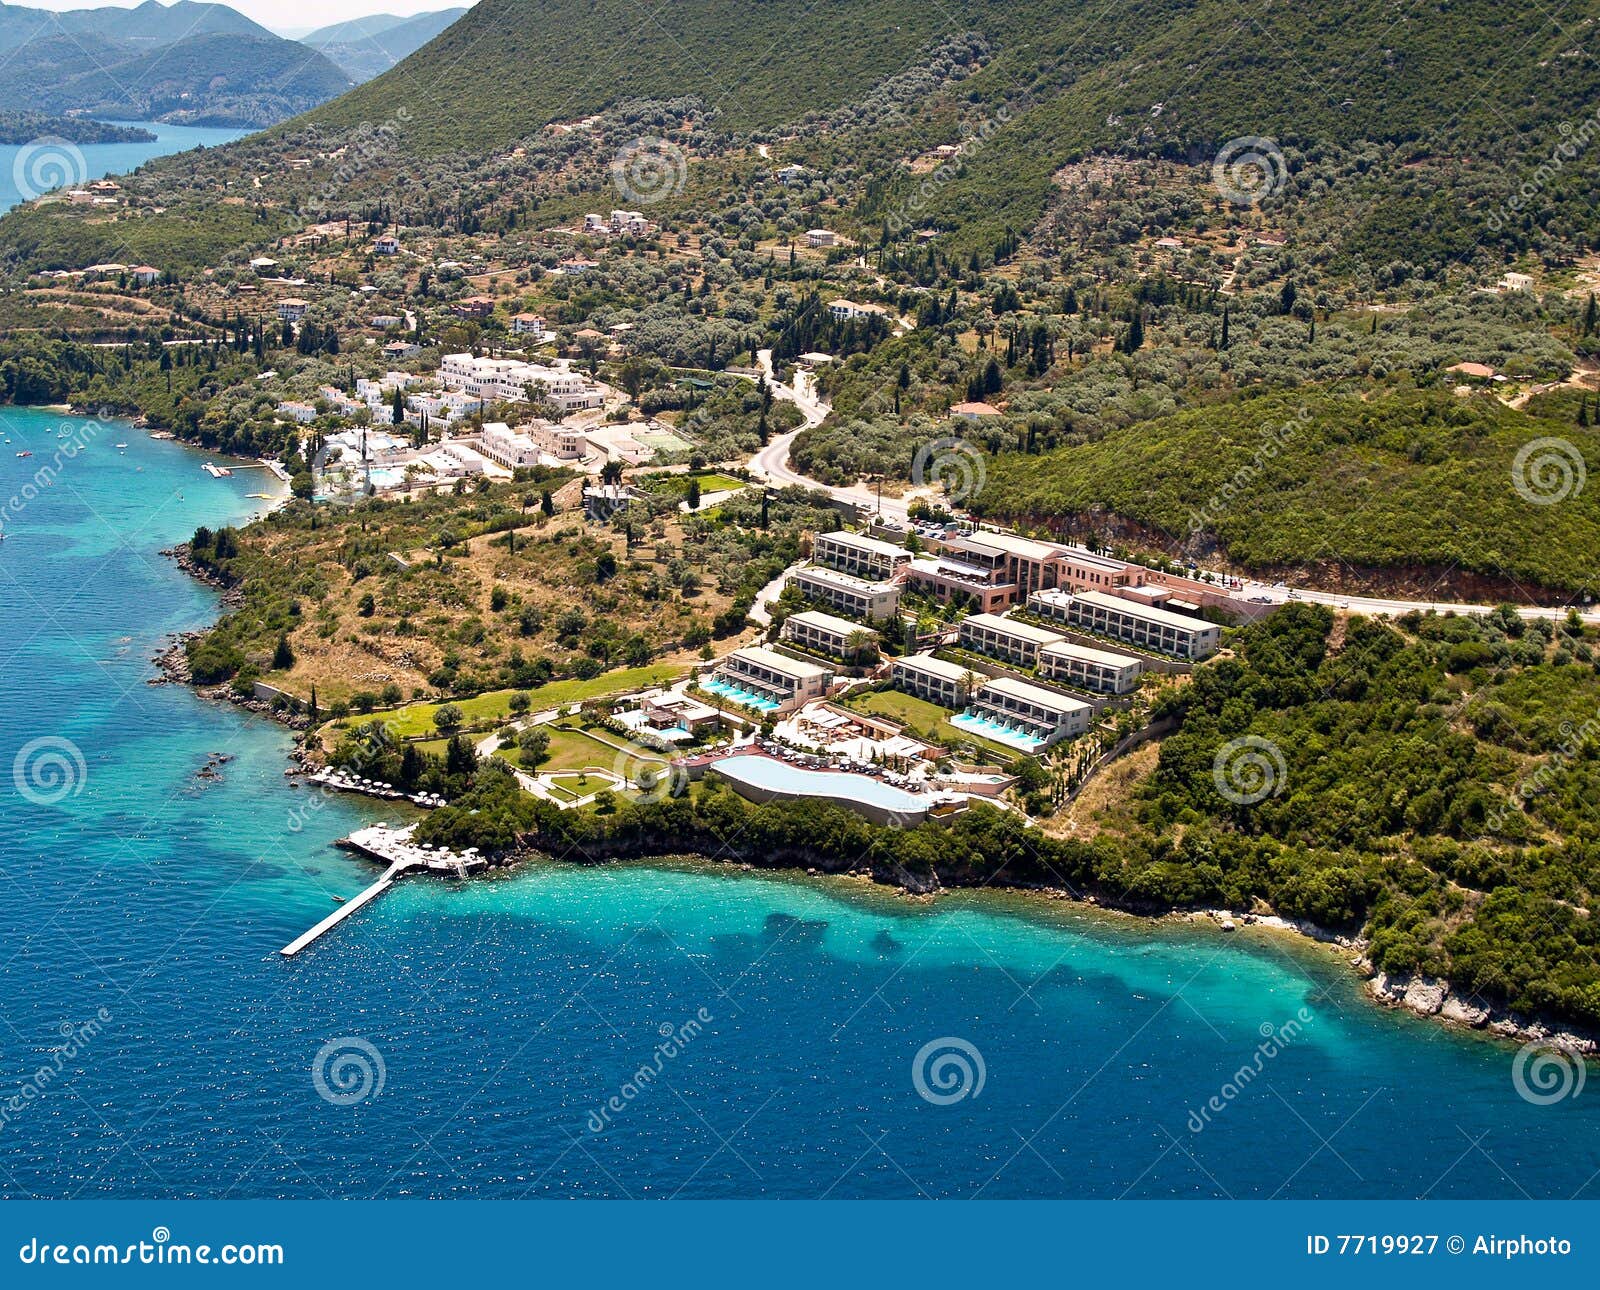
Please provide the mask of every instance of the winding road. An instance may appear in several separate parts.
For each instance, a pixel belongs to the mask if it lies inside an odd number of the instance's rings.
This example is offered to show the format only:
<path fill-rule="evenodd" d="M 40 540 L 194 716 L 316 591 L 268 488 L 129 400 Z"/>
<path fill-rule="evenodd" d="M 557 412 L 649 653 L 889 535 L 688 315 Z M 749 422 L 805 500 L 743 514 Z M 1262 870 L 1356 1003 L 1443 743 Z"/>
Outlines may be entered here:
<path fill-rule="evenodd" d="M 775 437 L 746 463 L 752 476 L 780 487 L 796 486 L 818 491 L 882 514 L 885 519 L 905 525 L 909 498 L 878 498 L 873 489 L 859 483 L 843 487 L 828 485 L 796 472 L 789 463 L 790 448 L 797 435 L 821 423 L 832 410 L 816 390 L 808 374 L 797 371 L 792 385 L 779 384 L 775 379 L 770 349 L 758 352 L 758 365 L 778 398 L 794 403 L 806 420 L 801 428 Z M 1395 616 L 1415 610 L 1483 614 L 1495 608 L 1493 604 L 1440 600 L 1416 600 L 1352 595 L 1342 592 L 1292 588 L 1279 584 L 1268 584 L 1246 579 L 1239 593 L 1244 599 L 1282 604 L 1294 600 L 1324 604 L 1362 614 Z M 1565 606 L 1553 607 L 1518 603 L 1517 612 L 1526 619 L 1563 620 L 1569 609 Z M 1579 610 L 1586 622 L 1600 623 L 1600 609 L 1588 603 Z M 1224 581 L 1220 574 L 1213 574 L 1218 582 Z"/>

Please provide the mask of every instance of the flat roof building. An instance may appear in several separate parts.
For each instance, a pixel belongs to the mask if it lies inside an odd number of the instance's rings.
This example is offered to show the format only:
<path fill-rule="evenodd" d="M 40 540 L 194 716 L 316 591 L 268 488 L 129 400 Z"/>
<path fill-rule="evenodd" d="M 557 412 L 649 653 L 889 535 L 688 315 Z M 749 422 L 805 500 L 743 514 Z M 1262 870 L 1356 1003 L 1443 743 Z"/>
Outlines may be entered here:
<path fill-rule="evenodd" d="M 814 699 L 825 697 L 834 674 L 831 669 L 792 658 L 762 646 L 749 646 L 734 650 L 702 685 L 707 690 L 765 712 L 786 712 Z"/>
<path fill-rule="evenodd" d="M 874 650 L 878 641 L 878 634 L 856 622 L 818 611 L 804 611 L 791 615 L 784 623 L 780 634 L 784 640 L 848 661 L 852 661 Z"/>
<path fill-rule="evenodd" d="M 964 708 L 972 693 L 983 683 L 984 678 L 963 666 L 940 659 L 931 654 L 906 655 L 891 661 L 891 683 L 899 690 L 951 709 Z"/>
<path fill-rule="evenodd" d="M 1050 689 L 1007 677 L 988 680 L 973 696 L 967 711 L 954 720 L 963 727 L 976 726 L 975 733 L 1034 752 L 1087 731 L 1093 712 L 1092 705 Z"/>
<path fill-rule="evenodd" d="M 1120 694 L 1131 692 L 1137 685 L 1143 667 L 1137 658 L 1066 641 L 1044 646 L 1038 652 L 1037 673 L 1043 678 L 1097 693 Z"/>
<path fill-rule="evenodd" d="M 992 569 L 970 564 L 948 556 L 914 557 L 907 567 L 906 584 L 944 603 L 962 599 L 971 603 L 978 612 L 989 613 L 1005 608 L 1017 597 L 1017 587 Z"/>
<path fill-rule="evenodd" d="M 1040 648 L 1063 641 L 1063 634 L 993 614 L 984 613 L 966 618 L 960 625 L 960 643 L 965 648 L 1030 667 L 1037 665 Z"/>
<path fill-rule="evenodd" d="M 1109 594 L 1097 592 L 1066 593 L 1046 591 L 1029 596 L 1029 611 L 1072 628 L 1092 632 L 1156 652 L 1192 661 L 1208 658 L 1220 645 L 1220 629 L 1216 624 Z"/>
<path fill-rule="evenodd" d="M 900 546 L 861 534 L 841 530 L 816 535 L 813 542 L 813 558 L 815 562 L 828 565 L 844 572 L 881 580 L 892 578 L 900 567 L 912 560 L 911 552 Z"/>
<path fill-rule="evenodd" d="M 824 566 L 809 566 L 795 571 L 788 583 L 809 600 L 818 601 L 870 622 L 883 622 L 893 618 L 898 608 L 901 589 L 895 582 L 867 580 Z"/>

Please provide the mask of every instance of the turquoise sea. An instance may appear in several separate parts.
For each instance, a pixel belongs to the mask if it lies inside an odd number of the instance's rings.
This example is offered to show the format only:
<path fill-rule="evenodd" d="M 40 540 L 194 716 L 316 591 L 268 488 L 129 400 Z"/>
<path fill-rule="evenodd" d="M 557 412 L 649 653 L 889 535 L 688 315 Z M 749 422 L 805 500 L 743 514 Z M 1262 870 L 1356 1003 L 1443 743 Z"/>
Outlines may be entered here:
<path fill-rule="evenodd" d="M 155 141 L 136 143 L 89 144 L 70 146 L 49 143 L 0 146 L 0 213 L 19 203 L 24 188 L 33 196 L 40 187 L 71 186 L 111 175 L 125 174 L 154 158 L 202 146 L 214 147 L 243 137 L 251 131 L 137 122 L 113 122 L 141 127 L 157 136 Z"/>
<path fill-rule="evenodd" d="M 248 517 L 262 472 L 210 479 L 197 453 L 112 423 L 99 431 L 46 411 L 4 410 L 0 425 L 0 684 L 0 1193 L 8 1197 L 640 1196 L 907 1197 L 1566 1197 L 1592 1194 L 1600 1164 L 1600 1086 L 1538 1106 L 1517 1092 L 1514 1049 L 1369 1007 L 1335 955 L 1263 934 L 1150 927 L 1014 897 L 963 894 L 927 906 L 856 886 L 698 866 L 532 866 L 511 877 L 461 884 L 409 878 L 292 962 L 275 951 L 373 878 L 372 869 L 328 844 L 357 825 L 395 812 L 290 786 L 283 775 L 289 739 L 275 724 L 147 680 L 165 634 L 207 622 L 217 603 L 157 553 L 195 528 Z M 22 498 L 55 455 L 61 428 L 88 445 Z M 195 777 L 213 752 L 229 754 L 219 783 Z"/>

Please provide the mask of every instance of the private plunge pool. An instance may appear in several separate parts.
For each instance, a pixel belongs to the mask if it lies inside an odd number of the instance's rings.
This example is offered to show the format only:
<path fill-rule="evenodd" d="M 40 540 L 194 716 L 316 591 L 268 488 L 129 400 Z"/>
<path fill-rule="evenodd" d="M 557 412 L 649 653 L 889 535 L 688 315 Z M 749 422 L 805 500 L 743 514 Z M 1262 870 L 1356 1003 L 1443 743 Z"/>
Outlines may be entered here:
<path fill-rule="evenodd" d="M 724 777 L 741 796 L 758 803 L 801 798 L 823 799 L 856 811 L 877 823 L 912 825 L 956 813 L 965 806 L 964 800 L 935 793 L 913 793 L 866 775 L 840 771 L 804 769 L 771 757 L 746 754 L 719 759 L 709 769 Z"/>

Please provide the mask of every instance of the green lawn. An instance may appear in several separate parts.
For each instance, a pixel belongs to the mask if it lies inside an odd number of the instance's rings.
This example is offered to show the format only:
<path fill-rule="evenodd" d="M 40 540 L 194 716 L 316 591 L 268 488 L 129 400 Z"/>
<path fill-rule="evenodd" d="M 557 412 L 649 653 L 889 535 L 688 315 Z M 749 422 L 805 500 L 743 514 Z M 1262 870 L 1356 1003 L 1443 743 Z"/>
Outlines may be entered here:
<path fill-rule="evenodd" d="M 610 671 L 588 680 L 575 679 L 556 681 L 530 691 L 533 712 L 582 701 L 669 684 L 683 676 L 684 668 L 657 664 L 643 667 Z M 392 735 L 403 738 L 434 734 L 433 716 L 443 704 L 426 702 L 411 704 L 396 710 L 352 717 L 353 725 L 372 720 L 386 720 Z M 455 701 L 468 727 L 489 727 L 510 718 L 509 700 L 515 691 L 507 689 Z"/>
<path fill-rule="evenodd" d="M 656 755 L 621 754 L 609 741 L 626 742 L 607 732 L 589 733 L 576 728 L 545 726 L 544 730 L 550 735 L 549 755 L 537 766 L 538 773 L 548 774 L 596 769 L 616 772 L 632 780 L 643 765 L 664 766 L 666 759 Z"/>
<path fill-rule="evenodd" d="M 947 747 L 969 743 L 1006 764 L 1020 754 L 998 743 L 978 737 L 950 723 L 951 710 L 924 699 L 896 690 L 887 690 L 853 696 L 843 701 L 843 705 L 866 714 L 879 716 L 903 725 L 910 734 Z"/>
<path fill-rule="evenodd" d="M 680 474 L 662 477 L 651 483 L 662 492 L 674 493 L 681 497 L 687 493 L 690 479 L 697 479 L 703 495 L 719 492 L 738 490 L 747 487 L 749 482 L 727 474 L 713 471 L 698 475 Z"/>

